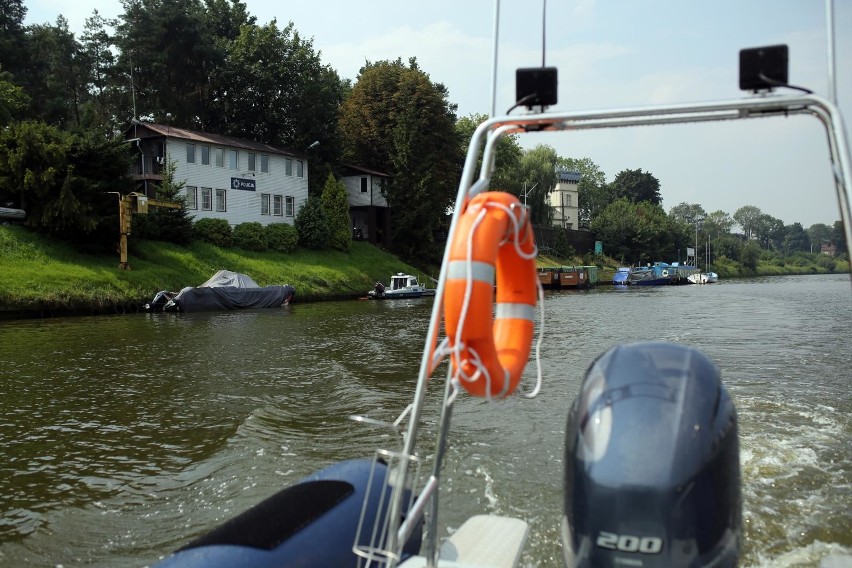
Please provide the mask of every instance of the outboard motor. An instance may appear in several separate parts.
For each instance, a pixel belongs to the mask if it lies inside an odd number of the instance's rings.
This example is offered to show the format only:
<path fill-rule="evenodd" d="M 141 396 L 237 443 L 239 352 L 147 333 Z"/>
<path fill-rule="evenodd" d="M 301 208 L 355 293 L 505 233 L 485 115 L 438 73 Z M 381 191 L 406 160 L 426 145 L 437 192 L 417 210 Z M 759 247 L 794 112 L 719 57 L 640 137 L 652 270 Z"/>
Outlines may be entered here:
<path fill-rule="evenodd" d="M 589 368 L 569 414 L 566 432 L 565 459 L 565 507 L 562 527 L 563 549 L 568 567 L 725 567 L 737 565 L 742 529 L 739 453 L 736 410 L 721 381 L 718 367 L 698 350 L 678 344 L 647 342 L 614 347 L 598 358 Z"/>

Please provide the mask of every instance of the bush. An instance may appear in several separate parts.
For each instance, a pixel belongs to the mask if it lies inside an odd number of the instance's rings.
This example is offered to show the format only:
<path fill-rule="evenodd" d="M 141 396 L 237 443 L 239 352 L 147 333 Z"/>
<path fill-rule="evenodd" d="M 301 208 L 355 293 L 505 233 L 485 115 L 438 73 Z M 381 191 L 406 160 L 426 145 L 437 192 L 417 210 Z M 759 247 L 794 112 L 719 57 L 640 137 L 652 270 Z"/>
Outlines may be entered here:
<path fill-rule="evenodd" d="M 248 250 L 261 252 L 268 249 L 268 240 L 267 235 L 262 224 L 258 222 L 245 222 L 234 226 L 232 239 L 235 246 Z"/>
<path fill-rule="evenodd" d="M 318 198 L 310 197 L 299 210 L 295 219 L 295 226 L 298 233 L 299 243 L 306 248 L 315 249 L 328 249 L 331 233 L 325 213 Z"/>
<path fill-rule="evenodd" d="M 270 250 L 281 252 L 291 252 L 295 250 L 298 244 L 298 233 L 293 225 L 286 223 L 273 223 L 265 227 L 265 231 L 267 239 L 268 246 Z"/>
<path fill-rule="evenodd" d="M 343 182 L 336 179 L 333 175 L 329 174 L 321 195 L 321 202 L 329 227 L 329 245 L 334 249 L 344 251 L 349 250 L 352 241 L 351 220 L 349 214 L 349 207 L 347 190 Z"/>
<path fill-rule="evenodd" d="M 193 227 L 196 238 L 202 241 L 221 247 L 230 247 L 232 243 L 232 229 L 225 219 L 206 218 L 198 220 Z"/>
<path fill-rule="evenodd" d="M 760 248 L 758 244 L 753 241 L 749 241 L 743 246 L 741 254 L 741 264 L 748 269 L 754 271 L 757 267 L 757 262 L 762 249 Z"/>
<path fill-rule="evenodd" d="M 817 267 L 818 266 L 825 269 L 830 272 L 834 272 L 837 263 L 830 255 L 819 254 L 816 260 Z"/>

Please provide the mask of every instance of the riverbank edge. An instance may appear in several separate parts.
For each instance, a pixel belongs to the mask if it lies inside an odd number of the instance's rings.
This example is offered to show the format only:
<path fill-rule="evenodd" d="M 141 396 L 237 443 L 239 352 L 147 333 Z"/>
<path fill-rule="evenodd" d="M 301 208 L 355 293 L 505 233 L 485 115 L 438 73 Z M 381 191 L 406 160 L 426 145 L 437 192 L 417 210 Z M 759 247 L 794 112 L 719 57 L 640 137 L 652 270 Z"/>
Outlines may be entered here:
<path fill-rule="evenodd" d="M 65 245 L 16 227 L 0 226 L 0 264 L 10 290 L 28 290 L 26 295 L 5 294 L 0 304 L 0 320 L 39 319 L 70 316 L 119 315 L 145 312 L 144 306 L 160 290 L 178 290 L 189 281 L 203 281 L 215 270 L 222 267 L 249 274 L 262 283 L 291 282 L 297 289 L 296 303 L 356 300 L 367 297 L 367 292 L 374 284 L 401 270 L 421 275 L 439 272 L 439 267 L 426 267 L 420 271 L 385 251 L 364 243 L 353 243 L 351 253 L 298 250 L 293 253 L 259 253 L 195 244 L 188 248 L 157 242 L 140 243 L 134 250 L 139 256 L 130 255 L 135 267 L 138 261 L 143 267 L 141 271 L 116 271 L 113 257 L 104 254 L 85 255 Z M 849 263 L 844 260 L 831 273 L 823 267 L 759 265 L 755 271 L 739 266 L 719 266 L 720 279 L 747 278 L 785 275 L 848 274 Z M 605 266 L 599 268 L 599 285 L 610 285 L 617 263 L 608 258 Z M 66 276 L 74 276 L 69 282 L 56 285 Z M 540 265 L 549 266 L 547 257 L 542 257 Z M 581 259 L 566 259 L 572 262 L 581 263 Z"/>
<path fill-rule="evenodd" d="M 144 298 L 121 301 L 99 302 L 72 302 L 64 304 L 45 302 L 37 306 L 0 306 L 0 321 L 39 319 L 48 319 L 60 317 L 72 317 L 150 313 L 145 310 L 145 305 L 152 298 Z M 344 292 L 322 294 L 303 294 L 298 296 L 296 303 L 310 303 L 340 301 L 367 300 L 368 296 L 364 293 Z M 766 277 L 789 276 L 811 276 L 829 274 L 845 274 L 845 272 L 826 272 L 816 273 L 807 271 L 778 274 L 759 274 L 741 275 L 725 278 L 727 280 Z M 612 286 L 611 275 L 609 280 L 601 279 L 597 286 Z"/>

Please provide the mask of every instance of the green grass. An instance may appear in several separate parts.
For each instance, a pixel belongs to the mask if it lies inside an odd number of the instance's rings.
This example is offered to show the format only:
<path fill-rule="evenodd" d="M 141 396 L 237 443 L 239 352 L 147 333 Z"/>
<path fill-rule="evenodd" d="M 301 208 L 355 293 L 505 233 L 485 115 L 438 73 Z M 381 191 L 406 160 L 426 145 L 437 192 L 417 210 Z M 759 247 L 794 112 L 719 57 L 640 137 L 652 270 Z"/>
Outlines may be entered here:
<path fill-rule="evenodd" d="M 370 244 L 354 241 L 349 251 L 314 251 L 301 248 L 292 253 L 252 252 L 234 248 L 225 249 L 202 243 L 181 247 L 169 243 L 146 241 L 132 242 L 129 258 L 130 270 L 119 270 L 117 254 L 85 254 L 67 244 L 42 237 L 16 225 L 0 225 L 0 271 L 3 281 L 0 291 L 0 314 L 16 314 L 20 312 L 101 311 L 137 309 L 161 290 L 177 291 L 186 286 L 198 286 L 222 268 L 247 274 L 260 285 L 289 284 L 295 287 L 298 301 L 365 296 L 377 280 L 388 283 L 389 275 L 398 272 L 417 274 L 426 285 L 432 284 L 425 276 L 437 276 L 438 266 L 418 270 Z M 760 261 L 755 272 L 722 257 L 711 267 L 723 278 L 769 275 L 826 273 L 826 269 L 815 264 L 782 266 Z M 539 267 L 583 263 L 582 258 L 562 259 L 541 256 L 537 263 Z M 599 282 L 609 282 L 618 263 L 609 258 L 599 272 Z M 834 272 L 849 272 L 849 261 L 838 260 Z"/>
<path fill-rule="evenodd" d="M 131 270 L 119 270 L 117 254 L 85 254 L 66 244 L 41 237 L 19 226 L 0 226 L 0 271 L 4 281 L 0 291 L 0 311 L 83 309 L 142 304 L 160 290 L 176 291 L 186 286 L 198 286 L 222 268 L 247 274 L 260 285 L 289 284 L 296 288 L 298 299 L 304 301 L 338 297 L 355 297 L 363 295 L 379 280 L 387 283 L 390 275 L 400 271 L 418 274 L 416 269 L 393 256 L 367 243 L 353 242 L 350 251 L 313 251 L 299 248 L 294 253 L 250 252 L 235 248 L 225 249 L 202 243 L 184 247 L 162 242 L 144 241 L 132 243 L 128 260 Z"/>

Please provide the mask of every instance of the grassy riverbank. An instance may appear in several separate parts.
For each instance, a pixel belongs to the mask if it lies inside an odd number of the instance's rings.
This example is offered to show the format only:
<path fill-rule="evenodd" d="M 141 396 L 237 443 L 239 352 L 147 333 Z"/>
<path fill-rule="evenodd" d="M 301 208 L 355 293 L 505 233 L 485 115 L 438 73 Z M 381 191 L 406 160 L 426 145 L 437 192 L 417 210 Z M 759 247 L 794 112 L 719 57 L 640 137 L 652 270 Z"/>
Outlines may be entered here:
<path fill-rule="evenodd" d="M 187 248 L 161 242 L 139 242 L 134 244 L 129 255 L 130 270 L 118 270 L 118 254 L 85 254 L 66 244 L 44 238 L 18 226 L 0 226 L 0 271 L 3 281 L 0 291 L 0 316 L 17 317 L 74 313 L 111 313 L 137 310 L 159 290 L 178 290 L 203 283 L 218 270 L 226 269 L 247 274 L 262 286 L 274 284 L 290 284 L 297 289 L 297 300 L 306 301 L 333 298 L 351 298 L 364 296 L 377 280 L 387 282 L 391 274 L 402 271 L 418 275 L 417 270 L 368 243 L 353 242 L 350 252 L 301 250 L 289 254 L 248 252 L 237 249 L 223 249 L 197 241 Z"/>
<path fill-rule="evenodd" d="M 161 242 L 144 241 L 133 244 L 129 258 L 130 270 L 118 270 L 118 254 L 86 254 L 69 245 L 42 237 L 18 226 L 0 224 L 0 318 L 56 315 L 64 313 L 106 313 L 136 311 L 159 290 L 175 291 L 202 283 L 218 270 L 226 269 L 247 274 L 262 286 L 273 284 L 290 284 L 297 289 L 297 301 L 363 297 L 376 281 L 387 282 L 391 274 L 401 271 L 420 275 L 423 282 L 427 274 L 404 263 L 394 256 L 366 243 L 354 241 L 349 252 L 300 250 L 291 253 L 249 252 L 238 249 L 224 249 L 197 241 L 187 248 Z M 770 275 L 827 273 L 826 267 L 820 264 L 818 255 L 802 256 L 782 264 L 759 261 L 756 270 L 747 269 L 738 263 L 723 259 L 712 267 L 722 279 Z M 617 265 L 611 258 L 599 272 L 601 283 L 610 282 Z M 838 259 L 833 272 L 849 272 L 849 262 Z M 564 260 L 564 264 L 584 264 L 581 258 Z M 437 276 L 437 267 L 429 275 Z"/>

